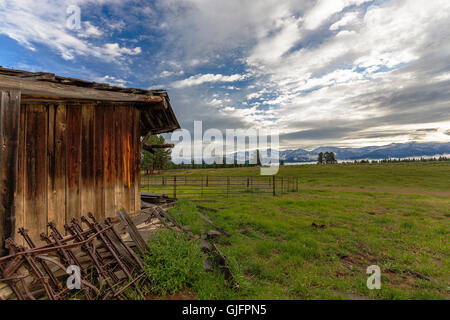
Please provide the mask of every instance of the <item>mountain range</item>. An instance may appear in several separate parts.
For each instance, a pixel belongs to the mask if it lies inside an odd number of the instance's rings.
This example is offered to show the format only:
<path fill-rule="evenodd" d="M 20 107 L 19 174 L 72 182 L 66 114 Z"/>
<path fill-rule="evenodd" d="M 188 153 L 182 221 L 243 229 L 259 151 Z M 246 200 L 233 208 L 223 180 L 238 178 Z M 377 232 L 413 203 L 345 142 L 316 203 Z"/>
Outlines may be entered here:
<path fill-rule="evenodd" d="M 317 157 L 320 152 L 334 152 L 336 160 L 378 159 L 401 158 L 409 158 L 427 156 L 438 156 L 446 154 L 450 154 L 450 142 L 446 143 L 422 143 L 412 142 L 410 143 L 395 143 L 383 146 L 371 146 L 359 148 L 320 147 L 310 151 L 302 149 L 280 151 L 280 159 L 286 162 L 305 162 L 316 161 Z"/>
<path fill-rule="evenodd" d="M 326 146 L 317 148 L 310 151 L 303 149 L 287 150 L 279 152 L 279 158 L 286 163 L 311 162 L 317 161 L 319 152 L 334 152 L 336 159 L 341 161 L 348 160 L 377 159 L 404 158 L 431 157 L 435 156 L 438 157 L 442 155 L 450 155 L 450 142 L 444 143 L 422 143 L 412 142 L 410 143 L 395 143 L 383 146 L 371 146 L 359 148 L 345 148 Z M 256 150 L 240 152 L 231 154 L 225 157 L 230 161 L 227 163 L 233 163 L 233 159 L 256 159 Z M 172 159 L 176 163 L 191 163 L 192 158 L 174 158 Z M 213 163 L 214 158 L 203 158 L 203 160 Z M 271 150 L 269 149 L 266 151 L 270 159 Z M 201 163 L 202 159 L 196 159 Z"/>

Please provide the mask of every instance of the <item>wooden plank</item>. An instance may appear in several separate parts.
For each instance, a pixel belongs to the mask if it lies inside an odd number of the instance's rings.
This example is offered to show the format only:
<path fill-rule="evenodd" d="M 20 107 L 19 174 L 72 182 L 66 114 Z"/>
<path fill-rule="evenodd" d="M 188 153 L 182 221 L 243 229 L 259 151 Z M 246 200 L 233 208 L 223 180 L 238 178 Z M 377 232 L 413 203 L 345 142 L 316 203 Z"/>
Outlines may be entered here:
<path fill-rule="evenodd" d="M 140 190 L 141 192 L 141 149 L 140 138 L 141 134 L 140 125 L 140 110 L 134 107 L 134 124 L 135 136 L 134 140 L 136 148 L 134 154 L 134 160 L 135 164 L 134 169 L 135 174 L 134 179 L 135 204 L 135 210 L 139 210 L 141 207 Z"/>
<path fill-rule="evenodd" d="M 94 146 L 94 105 L 90 104 L 82 104 L 81 133 L 81 191 L 81 215 L 87 217 L 89 213 L 94 213 L 95 209 L 95 198 L 94 194 L 95 180 Z"/>
<path fill-rule="evenodd" d="M 20 128 L 20 100 L 21 92 L 18 90 L 2 90 L 0 93 L 0 256 L 6 253 L 4 249 L 4 240 L 14 236 L 16 224 L 15 226 L 16 210 L 15 195 L 17 187 L 18 163 L 19 132 Z"/>
<path fill-rule="evenodd" d="M 130 212 L 133 211 L 141 209 L 136 207 L 135 196 L 136 196 L 135 189 L 135 174 L 136 166 L 135 160 L 137 149 L 136 144 L 137 140 L 135 126 L 140 123 L 135 124 L 135 108 L 130 105 L 130 115 L 129 119 L 130 123 L 129 128 L 130 126 L 130 142 L 129 164 L 129 169 L 130 197 L 130 206 L 131 204 Z"/>
<path fill-rule="evenodd" d="M 105 149 L 105 112 L 108 111 L 104 105 L 102 105 L 95 108 L 94 121 L 94 139 L 95 143 L 94 150 L 95 174 L 94 181 L 95 179 L 95 194 L 94 215 L 97 220 L 105 219 L 105 182 L 104 184 L 105 176 L 105 158 L 106 154 Z"/>
<path fill-rule="evenodd" d="M 131 115 L 132 107 L 127 107 L 122 110 L 123 114 L 122 119 L 122 149 L 123 173 L 124 193 L 123 206 L 127 212 L 131 212 L 131 207 L 130 184 L 131 184 L 130 177 L 130 167 L 131 137 Z"/>
<path fill-rule="evenodd" d="M 72 218 L 80 219 L 81 215 L 81 195 L 80 191 L 81 175 L 81 105 L 67 105 L 67 130 L 66 134 L 67 148 L 66 146 L 67 180 L 66 189 L 67 207 L 66 222 L 70 222 Z"/>
<path fill-rule="evenodd" d="M 117 212 L 117 215 L 120 219 L 126 226 L 131 238 L 132 238 L 141 254 L 145 254 L 149 249 L 147 245 L 133 222 L 130 217 L 124 209 L 121 209 L 121 210 Z"/>
<path fill-rule="evenodd" d="M 26 114 L 26 106 L 21 105 L 20 116 L 19 142 L 18 153 L 18 166 L 17 187 L 17 191 L 15 199 L 16 207 L 16 219 L 15 234 L 14 239 L 18 245 L 24 245 L 24 241 L 22 237 L 18 235 L 18 228 L 25 227 L 25 223 L 24 200 L 24 172 L 25 162 L 24 164 L 25 156 L 25 142 L 26 122 L 25 118 Z"/>
<path fill-rule="evenodd" d="M 124 186 L 123 171 L 124 171 L 123 154 L 124 150 L 123 149 L 122 124 L 123 114 L 123 107 L 115 107 L 114 112 L 115 139 L 115 164 L 114 162 L 115 170 L 115 211 L 118 211 L 124 208 Z"/>
<path fill-rule="evenodd" d="M 55 185 L 55 153 L 54 155 L 55 142 L 54 135 L 55 131 L 55 127 L 56 105 L 51 103 L 48 107 L 48 111 L 47 124 L 48 128 L 47 143 L 47 173 L 48 171 L 47 180 L 47 217 L 49 221 L 52 221 L 58 209 L 54 203 L 56 190 L 54 189 Z"/>
<path fill-rule="evenodd" d="M 104 105 L 105 109 L 104 120 L 104 146 L 105 150 L 104 153 L 104 167 L 105 173 L 104 177 L 105 199 L 105 216 L 108 217 L 114 216 L 115 212 L 115 143 L 115 137 L 116 135 L 114 121 L 114 106 L 108 105 Z"/>
<path fill-rule="evenodd" d="M 48 219 L 49 222 L 54 222 L 59 230 L 64 230 L 64 225 L 66 222 L 66 143 L 67 117 L 66 106 L 63 104 L 49 105 L 48 134 Z"/>
<path fill-rule="evenodd" d="M 150 131 L 148 132 L 147 132 L 145 136 L 143 138 L 140 143 L 141 147 L 142 148 L 147 142 L 150 138 L 152 134 L 152 132 Z"/>
<path fill-rule="evenodd" d="M 29 230 L 29 234 L 32 240 L 39 244 L 40 240 L 40 233 L 47 229 L 47 157 L 47 110 L 45 105 L 27 105 L 26 124 L 25 168 L 24 180 L 25 194 L 25 205 L 24 209 L 25 215 L 25 228 Z"/>
<path fill-rule="evenodd" d="M 150 95 L 126 93 L 117 92 L 93 89 L 54 83 L 49 82 L 28 80 L 10 76 L 0 75 L 0 87 L 10 89 L 21 88 L 22 93 L 27 95 L 54 98 L 67 98 L 89 100 L 116 101 L 119 102 L 146 102 L 154 104 L 158 104 L 163 103 L 164 98 L 156 95 Z"/>

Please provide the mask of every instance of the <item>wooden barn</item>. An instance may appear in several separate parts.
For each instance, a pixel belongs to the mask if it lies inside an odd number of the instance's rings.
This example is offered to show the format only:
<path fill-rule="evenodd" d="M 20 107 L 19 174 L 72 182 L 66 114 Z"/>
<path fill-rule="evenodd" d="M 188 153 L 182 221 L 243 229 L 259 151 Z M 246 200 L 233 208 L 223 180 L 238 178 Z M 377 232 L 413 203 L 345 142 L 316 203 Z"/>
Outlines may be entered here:
<path fill-rule="evenodd" d="M 38 242 L 40 233 L 47 230 L 47 223 L 53 221 L 62 231 L 64 223 L 92 212 L 99 219 L 114 215 L 115 211 L 124 208 L 129 212 L 140 209 L 140 156 L 143 140 L 150 135 L 170 132 L 180 128 L 166 93 L 162 90 L 129 89 L 57 76 L 49 73 L 36 73 L 0 68 L 0 256 L 4 254 L 4 240 L 10 237 L 20 239 L 15 236 L 19 226 L 28 229 L 32 239 Z"/>

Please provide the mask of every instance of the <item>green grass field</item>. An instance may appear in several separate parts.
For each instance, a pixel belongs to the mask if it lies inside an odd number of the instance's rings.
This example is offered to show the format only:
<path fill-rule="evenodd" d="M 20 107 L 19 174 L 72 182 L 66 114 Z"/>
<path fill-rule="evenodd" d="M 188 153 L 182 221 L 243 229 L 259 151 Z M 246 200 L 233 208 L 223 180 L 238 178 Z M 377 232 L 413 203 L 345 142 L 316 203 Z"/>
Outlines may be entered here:
<path fill-rule="evenodd" d="M 156 253 L 148 262 L 152 269 L 164 264 L 167 274 L 161 273 L 155 293 L 173 293 L 186 289 L 200 299 L 432 299 L 450 299 L 450 162 L 432 162 L 427 163 L 365 164 L 287 166 L 281 168 L 279 175 L 300 177 L 300 191 L 275 197 L 268 195 L 251 195 L 236 197 L 211 196 L 205 199 L 213 202 L 198 203 L 182 200 L 170 212 L 182 225 L 188 225 L 191 231 L 198 234 L 209 227 L 198 218 L 196 204 L 218 209 L 218 213 L 207 213 L 213 221 L 233 235 L 229 238 L 218 238 L 218 245 L 228 258 L 240 285 L 240 290 L 225 289 L 220 275 L 203 272 L 199 243 L 188 243 L 187 239 L 171 237 L 164 232 L 157 235 L 150 245 Z M 233 169 L 194 170 L 163 172 L 170 175 L 199 175 L 246 176 L 259 174 L 258 168 L 239 168 Z M 371 265 L 378 265 L 382 272 L 381 290 L 368 290 L 366 268 Z M 312 227 L 313 223 L 326 226 L 322 228 Z M 186 271 L 188 263 L 192 270 Z"/>

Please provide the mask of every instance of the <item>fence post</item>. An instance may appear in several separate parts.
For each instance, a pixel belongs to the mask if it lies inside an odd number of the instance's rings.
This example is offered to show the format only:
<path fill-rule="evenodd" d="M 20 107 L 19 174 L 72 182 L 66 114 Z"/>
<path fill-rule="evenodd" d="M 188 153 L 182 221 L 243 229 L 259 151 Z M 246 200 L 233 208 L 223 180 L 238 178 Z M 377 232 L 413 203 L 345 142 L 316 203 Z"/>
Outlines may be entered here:
<path fill-rule="evenodd" d="M 177 183 L 176 176 L 174 176 L 173 183 L 174 184 L 173 195 L 174 199 L 176 199 L 176 185 Z"/>
<path fill-rule="evenodd" d="M 229 193 L 230 183 L 230 177 L 227 177 L 227 199 L 229 197 Z"/>
<path fill-rule="evenodd" d="M 273 179 L 273 196 L 277 195 L 276 194 L 276 181 L 275 176 L 274 174 L 272 181 Z"/>
<path fill-rule="evenodd" d="M 284 177 L 281 177 L 281 193 L 284 193 Z"/>
<path fill-rule="evenodd" d="M 204 176 L 202 176 L 201 181 L 201 197 L 203 197 L 203 186 Z"/>
<path fill-rule="evenodd" d="M 210 186 L 209 185 L 209 178 L 210 177 L 206 176 L 206 187 Z"/>

